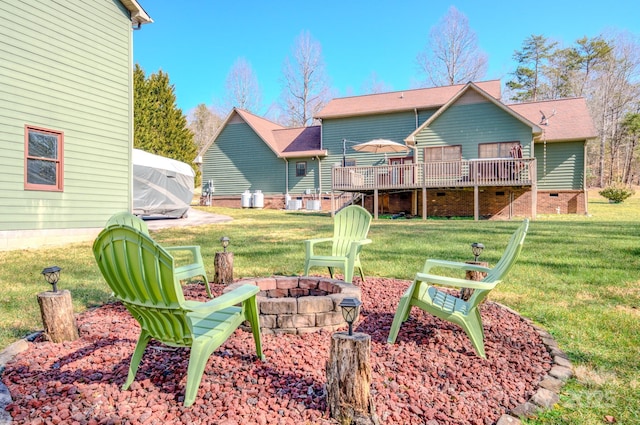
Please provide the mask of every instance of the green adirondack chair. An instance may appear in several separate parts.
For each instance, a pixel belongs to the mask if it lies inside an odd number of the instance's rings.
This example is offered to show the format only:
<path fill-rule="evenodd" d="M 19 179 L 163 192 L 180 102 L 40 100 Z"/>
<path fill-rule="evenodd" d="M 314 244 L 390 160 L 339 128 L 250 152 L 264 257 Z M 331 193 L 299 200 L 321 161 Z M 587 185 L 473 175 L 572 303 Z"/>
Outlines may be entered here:
<path fill-rule="evenodd" d="M 368 211 L 359 206 L 352 205 L 345 208 L 335 215 L 334 222 L 334 235 L 330 238 L 321 238 L 305 240 L 305 276 L 308 276 L 310 267 L 316 266 L 323 267 L 328 267 L 331 277 L 334 277 L 334 268 L 341 268 L 344 272 L 344 281 L 351 284 L 355 268 L 357 268 L 363 281 L 365 280 L 360 261 L 360 253 L 364 245 L 371 243 L 371 240 L 367 238 L 372 216 Z M 314 247 L 320 243 L 332 243 L 331 255 L 317 255 L 314 251 Z"/>
<path fill-rule="evenodd" d="M 147 344 L 152 338 L 164 344 L 174 347 L 190 347 L 190 353 L 184 402 L 184 406 L 190 406 L 194 402 L 208 358 L 245 320 L 250 323 L 255 343 L 257 356 L 263 360 L 256 296 L 260 289 L 253 285 L 245 285 L 207 302 L 185 300 L 180 283 L 175 276 L 174 258 L 142 231 L 126 225 L 114 224 L 104 229 L 94 241 L 93 250 L 95 258 L 104 278 L 117 297 L 140 324 L 141 332 L 131 360 L 128 376 L 122 388 L 126 390 L 134 380 Z"/>
<path fill-rule="evenodd" d="M 508 244 L 501 258 L 495 267 L 491 268 L 465 263 L 430 259 L 426 261 L 422 272 L 417 273 L 412 284 L 402 296 L 395 314 L 388 338 L 388 343 L 393 344 L 396 340 L 401 324 L 408 319 L 411 307 L 415 306 L 433 315 L 461 326 L 471 340 L 474 349 L 479 356 L 486 358 L 484 346 L 484 331 L 478 306 L 495 286 L 502 280 L 514 264 L 521 251 L 528 228 L 529 220 L 525 219 L 510 239 Z M 442 276 L 430 273 L 431 269 L 439 267 L 465 271 L 470 270 L 488 273 L 482 281 L 474 281 L 458 278 Z M 470 288 L 474 290 L 468 301 L 438 289 L 439 286 L 462 288 Z"/>
<path fill-rule="evenodd" d="M 208 297 L 212 299 L 212 294 L 209 281 L 207 277 L 201 252 L 200 246 L 174 246 L 163 248 L 167 251 L 174 254 L 182 252 L 186 252 L 185 257 L 190 259 L 186 263 L 175 268 L 174 275 L 180 281 L 189 281 L 198 276 L 203 276 Z M 149 236 L 148 226 L 144 221 L 133 214 L 124 211 L 115 214 L 106 222 L 106 227 L 112 224 L 124 224 L 139 230 Z"/>

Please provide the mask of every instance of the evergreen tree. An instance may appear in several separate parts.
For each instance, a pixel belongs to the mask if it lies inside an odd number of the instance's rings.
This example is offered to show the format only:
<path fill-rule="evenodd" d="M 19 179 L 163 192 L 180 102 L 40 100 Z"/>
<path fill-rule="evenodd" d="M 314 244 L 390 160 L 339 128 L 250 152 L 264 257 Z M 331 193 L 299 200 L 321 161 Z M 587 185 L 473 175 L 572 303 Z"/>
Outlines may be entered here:
<path fill-rule="evenodd" d="M 147 78 L 140 66 L 136 64 L 134 72 L 134 147 L 148 152 L 177 160 L 190 164 L 197 173 L 197 167 L 192 164 L 197 155 L 197 149 L 192 131 L 187 127 L 187 121 L 181 110 L 176 105 L 176 99 L 174 86 L 170 84 L 169 76 L 161 70 Z"/>
<path fill-rule="evenodd" d="M 554 50 L 557 43 L 550 41 L 542 35 L 532 35 L 524 41 L 522 50 L 514 52 L 514 59 L 519 64 L 514 74 L 515 79 L 506 83 L 507 87 L 514 92 L 510 100 L 519 101 L 536 101 L 541 99 L 540 93 L 544 91 L 543 71 L 548 62 L 549 58 L 554 54 Z"/>

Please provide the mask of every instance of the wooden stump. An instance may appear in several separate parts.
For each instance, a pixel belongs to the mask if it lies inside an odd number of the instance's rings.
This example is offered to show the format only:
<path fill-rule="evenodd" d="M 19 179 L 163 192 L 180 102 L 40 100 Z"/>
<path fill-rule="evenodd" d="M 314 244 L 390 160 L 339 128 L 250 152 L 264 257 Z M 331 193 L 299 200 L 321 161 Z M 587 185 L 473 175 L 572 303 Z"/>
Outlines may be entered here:
<path fill-rule="evenodd" d="M 213 282 L 219 284 L 229 284 L 233 282 L 233 261 L 234 257 L 232 252 L 215 252 L 214 263 L 215 273 L 214 277 Z"/>
<path fill-rule="evenodd" d="M 467 270 L 466 273 L 466 279 L 474 281 L 480 281 L 486 277 L 487 273 L 479 271 Z M 460 297 L 467 302 L 472 295 L 475 289 L 467 288 L 461 288 Z M 488 267 L 488 262 L 484 262 L 468 261 L 467 264 L 479 265 L 481 266 Z"/>
<path fill-rule="evenodd" d="M 56 292 L 51 291 L 39 293 L 37 297 L 40 308 L 45 335 L 51 342 L 58 343 L 64 341 L 71 341 L 76 340 L 79 336 L 73 309 L 71 295 L 68 289 Z"/>
<path fill-rule="evenodd" d="M 372 398 L 370 394 L 371 369 L 370 362 L 370 352 L 371 340 L 369 334 L 355 333 L 351 336 L 345 332 L 333 333 L 329 357 L 326 368 L 327 380 L 327 400 L 331 417 L 338 420 L 340 424 L 379 424 Z"/>

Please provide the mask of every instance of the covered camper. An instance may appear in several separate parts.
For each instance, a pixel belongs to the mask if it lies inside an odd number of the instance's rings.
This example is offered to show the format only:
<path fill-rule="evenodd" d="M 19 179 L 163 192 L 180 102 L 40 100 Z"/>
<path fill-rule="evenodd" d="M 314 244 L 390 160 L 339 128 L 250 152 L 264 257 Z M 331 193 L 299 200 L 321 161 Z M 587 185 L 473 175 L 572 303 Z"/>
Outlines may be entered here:
<path fill-rule="evenodd" d="M 133 214 L 144 216 L 161 215 L 171 217 L 182 217 L 186 216 L 193 198 L 195 172 L 189 164 L 150 153 L 137 149 L 133 149 Z"/>

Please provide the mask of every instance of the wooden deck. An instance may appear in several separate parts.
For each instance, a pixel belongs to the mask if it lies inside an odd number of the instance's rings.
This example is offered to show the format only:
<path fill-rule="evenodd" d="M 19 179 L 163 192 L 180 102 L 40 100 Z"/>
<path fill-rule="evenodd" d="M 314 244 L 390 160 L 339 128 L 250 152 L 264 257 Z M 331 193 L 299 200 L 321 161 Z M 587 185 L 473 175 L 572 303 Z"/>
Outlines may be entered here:
<path fill-rule="evenodd" d="M 423 190 L 423 199 L 426 199 L 426 189 L 473 187 L 475 194 L 475 218 L 478 219 L 478 188 L 492 186 L 508 186 L 517 187 L 530 186 L 535 193 L 537 179 L 535 158 L 495 158 L 493 159 L 478 159 L 444 162 L 422 163 L 396 165 L 332 167 L 332 191 L 337 192 L 357 192 L 374 194 L 374 214 L 377 219 L 377 197 L 379 191 L 416 190 Z M 423 207 L 423 218 L 426 218 L 426 203 Z M 531 215 L 535 218 L 535 201 Z"/>

